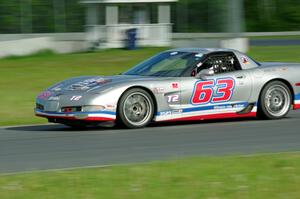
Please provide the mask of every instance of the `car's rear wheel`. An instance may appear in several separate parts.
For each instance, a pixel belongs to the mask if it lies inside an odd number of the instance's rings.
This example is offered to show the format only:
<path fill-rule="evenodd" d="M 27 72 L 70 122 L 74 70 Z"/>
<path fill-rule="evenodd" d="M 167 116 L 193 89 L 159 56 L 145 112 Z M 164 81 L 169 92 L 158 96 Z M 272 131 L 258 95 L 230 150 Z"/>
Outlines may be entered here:
<path fill-rule="evenodd" d="M 141 128 L 146 126 L 152 121 L 154 113 L 154 105 L 153 100 L 149 93 L 146 91 L 142 89 L 138 88 L 134 88 L 125 92 L 121 98 L 118 104 L 118 114 L 117 123 L 128 128 Z"/>
<path fill-rule="evenodd" d="M 258 104 L 258 115 L 260 118 L 269 119 L 280 119 L 286 116 L 290 110 L 291 109 L 292 101 L 291 92 L 288 86 L 282 82 L 280 81 L 273 81 L 269 83 L 263 88 L 263 89 L 260 96 Z"/>

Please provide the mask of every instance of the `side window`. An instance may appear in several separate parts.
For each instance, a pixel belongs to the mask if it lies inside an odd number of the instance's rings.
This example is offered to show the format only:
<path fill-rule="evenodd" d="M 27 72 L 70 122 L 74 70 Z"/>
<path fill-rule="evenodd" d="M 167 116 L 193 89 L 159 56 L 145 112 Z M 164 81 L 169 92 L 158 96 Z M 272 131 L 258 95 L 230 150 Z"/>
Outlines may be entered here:
<path fill-rule="evenodd" d="M 199 72 L 204 69 L 213 69 L 215 74 L 217 74 L 241 70 L 241 67 L 239 62 L 235 55 L 232 53 L 228 53 L 224 54 L 225 53 L 221 54 L 210 55 L 198 69 L 197 72 Z"/>

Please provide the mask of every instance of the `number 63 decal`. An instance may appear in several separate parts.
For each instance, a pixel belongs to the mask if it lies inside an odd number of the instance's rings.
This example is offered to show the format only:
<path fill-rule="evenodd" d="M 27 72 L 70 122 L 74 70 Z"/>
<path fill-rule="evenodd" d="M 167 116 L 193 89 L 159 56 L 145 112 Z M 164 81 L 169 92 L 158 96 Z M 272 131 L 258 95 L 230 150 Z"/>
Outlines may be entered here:
<path fill-rule="evenodd" d="M 200 81 L 196 82 L 191 101 L 192 103 L 197 105 L 200 104 L 205 104 L 210 102 L 212 103 L 216 103 L 225 102 L 230 100 L 234 91 L 235 83 L 234 79 L 230 78 L 225 78 L 221 79 L 217 79 L 215 82 L 214 80 Z M 214 87 L 216 87 L 216 90 L 214 90 Z"/>

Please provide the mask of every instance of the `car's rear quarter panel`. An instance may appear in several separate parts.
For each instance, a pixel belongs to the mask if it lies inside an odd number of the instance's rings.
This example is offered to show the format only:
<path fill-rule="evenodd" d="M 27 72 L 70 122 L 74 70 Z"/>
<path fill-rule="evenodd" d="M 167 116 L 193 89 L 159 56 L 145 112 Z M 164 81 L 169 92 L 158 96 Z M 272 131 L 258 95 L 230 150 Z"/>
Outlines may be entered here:
<path fill-rule="evenodd" d="M 277 80 L 281 81 L 287 84 L 291 89 L 291 90 L 293 97 L 294 104 L 300 104 L 300 87 L 296 84 L 300 82 L 300 65 L 296 64 L 282 63 L 272 63 L 275 64 L 269 63 L 265 66 L 263 65 L 257 68 L 249 70 L 253 80 L 253 90 L 252 95 L 250 100 L 253 101 L 257 101 L 262 90 L 265 85 L 269 82 Z"/>

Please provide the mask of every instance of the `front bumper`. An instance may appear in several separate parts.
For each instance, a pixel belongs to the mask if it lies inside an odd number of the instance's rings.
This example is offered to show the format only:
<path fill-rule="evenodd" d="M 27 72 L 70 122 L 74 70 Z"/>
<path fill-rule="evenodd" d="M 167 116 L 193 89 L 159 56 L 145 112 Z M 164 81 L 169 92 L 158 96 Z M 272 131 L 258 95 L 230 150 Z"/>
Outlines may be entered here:
<path fill-rule="evenodd" d="M 300 109 L 300 93 L 296 95 L 295 95 L 294 99 L 294 103 L 293 108 L 295 110 Z"/>
<path fill-rule="evenodd" d="M 116 112 L 107 111 L 91 112 L 73 112 L 69 113 L 53 112 L 48 112 L 37 109 L 35 109 L 35 115 L 39 117 L 42 117 L 50 119 L 59 119 L 70 120 L 89 121 L 100 121 L 98 122 L 107 121 L 112 121 L 116 120 Z"/>

